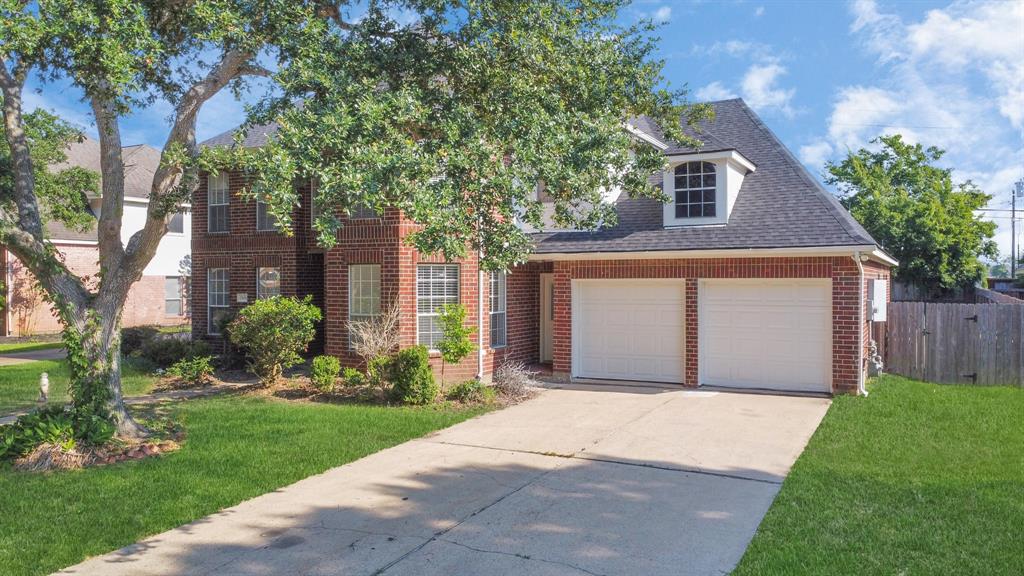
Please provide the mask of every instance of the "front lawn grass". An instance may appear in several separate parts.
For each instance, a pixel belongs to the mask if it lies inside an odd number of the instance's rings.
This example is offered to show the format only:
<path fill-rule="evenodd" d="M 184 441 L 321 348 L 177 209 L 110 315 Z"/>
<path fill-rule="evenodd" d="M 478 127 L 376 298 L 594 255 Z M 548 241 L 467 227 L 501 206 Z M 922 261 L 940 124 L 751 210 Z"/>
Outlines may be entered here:
<path fill-rule="evenodd" d="M 33 342 L 27 341 L 25 342 L 18 342 L 0 343 L 0 354 L 4 354 L 49 349 L 62 348 L 64 344 L 60 341 L 48 342 Z"/>
<path fill-rule="evenodd" d="M 47 371 L 50 384 L 49 394 L 50 402 L 66 403 L 69 399 L 68 392 L 70 373 L 65 360 L 45 360 L 7 366 L 0 366 L 0 415 L 19 409 L 34 407 L 39 395 L 39 380 L 42 373 Z M 125 396 L 141 395 L 149 393 L 158 379 L 142 370 L 137 368 L 131 362 L 122 362 L 122 389 Z"/>
<path fill-rule="evenodd" d="M 174 406 L 175 420 L 183 424 L 188 436 L 180 451 L 155 458 L 71 472 L 39 474 L 0 470 L 0 566 L 4 575 L 45 574 L 178 526 L 323 471 L 477 415 L 486 409 L 410 408 L 284 402 L 259 398 L 224 397 L 183 402 Z"/>
<path fill-rule="evenodd" d="M 1024 390 L 1002 387 L 987 388 L 930 384 L 888 375 L 873 381 L 868 398 L 836 397 L 826 417 L 793 468 L 736 571 L 735 575 L 845 574 L 914 575 L 918 574 L 969 575 L 1024 574 Z"/>

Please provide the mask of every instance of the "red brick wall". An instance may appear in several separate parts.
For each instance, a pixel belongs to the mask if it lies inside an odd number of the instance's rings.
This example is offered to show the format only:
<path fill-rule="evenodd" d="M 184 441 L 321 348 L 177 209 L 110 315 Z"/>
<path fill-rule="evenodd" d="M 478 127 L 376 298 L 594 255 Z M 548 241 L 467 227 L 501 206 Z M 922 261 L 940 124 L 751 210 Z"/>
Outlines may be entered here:
<path fill-rule="evenodd" d="M 800 258 L 763 258 L 573 261 L 554 262 L 555 299 L 554 356 L 553 371 L 568 374 L 571 370 L 571 280 L 587 278 L 686 278 L 686 316 L 687 324 L 686 377 L 688 385 L 697 386 L 697 364 L 699 351 L 697 313 L 697 280 L 703 278 L 830 278 L 832 282 L 833 320 L 833 389 L 838 392 L 855 391 L 857 386 L 858 345 L 865 343 L 865 331 L 858 328 L 858 269 L 851 257 L 804 257 Z"/>
<path fill-rule="evenodd" d="M 260 267 L 279 267 L 281 272 L 281 294 L 291 296 L 312 296 L 313 303 L 324 310 L 324 253 L 313 244 L 308 207 L 310 191 L 307 185 L 299 189 L 301 206 L 296 208 L 292 215 L 295 234 L 290 237 L 276 231 L 256 231 L 256 203 L 243 200 L 239 193 L 246 183 L 246 177 L 238 172 L 229 174 L 230 205 L 229 210 L 230 233 L 209 233 L 206 197 L 207 183 L 206 175 L 201 176 L 199 189 L 192 202 L 192 280 L 193 336 L 198 339 L 219 340 L 208 335 L 207 270 L 214 268 L 229 268 L 229 299 L 231 310 L 236 312 L 256 299 L 256 269 Z M 310 348 L 311 353 L 318 353 L 323 348 L 323 326 L 318 328 L 318 336 Z M 246 294 L 247 303 L 238 302 L 238 294 Z"/>
<path fill-rule="evenodd" d="M 9 271 L 4 283 L 10 282 L 10 299 L 7 309 L 0 309 L 4 324 L 10 316 L 9 325 L 4 325 L 0 335 L 23 336 L 61 332 L 62 326 L 51 305 L 43 300 L 42 291 L 37 288 L 34 277 L 28 269 L 12 254 L 0 247 L 3 256 L 2 269 Z M 122 326 L 159 325 L 175 325 L 188 322 L 188 316 L 170 315 L 165 315 L 165 280 L 163 276 L 144 276 L 131 287 L 122 315 Z M 90 283 L 99 270 L 98 260 L 99 256 L 98 249 L 95 245 L 57 244 L 55 244 L 69 269 Z"/>

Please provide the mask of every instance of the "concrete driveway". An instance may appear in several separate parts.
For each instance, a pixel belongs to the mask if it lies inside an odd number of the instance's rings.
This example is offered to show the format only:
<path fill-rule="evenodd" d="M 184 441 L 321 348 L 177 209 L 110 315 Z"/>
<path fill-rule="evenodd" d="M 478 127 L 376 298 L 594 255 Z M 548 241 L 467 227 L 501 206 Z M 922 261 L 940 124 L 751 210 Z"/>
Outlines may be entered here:
<path fill-rule="evenodd" d="M 722 574 L 736 566 L 788 471 L 828 409 L 828 399 L 652 388 L 573 385 L 543 392 L 538 398 L 378 453 L 66 570 L 64 574 L 371 575 L 428 576 L 510 574 L 551 575 Z"/>

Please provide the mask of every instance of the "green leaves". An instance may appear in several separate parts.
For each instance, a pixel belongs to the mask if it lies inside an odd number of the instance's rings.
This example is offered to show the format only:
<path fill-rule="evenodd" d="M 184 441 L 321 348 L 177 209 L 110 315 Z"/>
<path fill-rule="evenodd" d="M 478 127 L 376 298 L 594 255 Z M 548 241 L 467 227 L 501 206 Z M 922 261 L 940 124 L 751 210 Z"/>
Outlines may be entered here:
<path fill-rule="evenodd" d="M 260 378 L 262 385 L 274 385 L 284 370 L 301 362 L 300 353 L 304 351 L 315 336 L 315 325 L 322 319 L 321 310 L 312 304 L 309 296 L 301 300 L 280 296 L 255 301 L 242 309 L 228 327 L 228 334 L 232 343 L 246 350 L 250 361 L 249 368 Z"/>
<path fill-rule="evenodd" d="M 880 146 L 878 150 L 861 149 L 838 164 L 831 163 L 826 167 L 830 175 L 826 181 L 837 186 L 843 195 L 842 202 L 875 239 L 900 262 L 896 278 L 938 293 L 973 283 L 984 276 L 985 267 L 979 260 L 980 256 L 996 257 L 997 249 L 993 240 L 996 224 L 981 220 L 974 212 L 985 206 L 991 197 L 969 181 L 953 185 L 950 170 L 935 166 L 945 152 L 936 148 L 906 144 L 899 135 L 881 137 L 871 142 Z"/>

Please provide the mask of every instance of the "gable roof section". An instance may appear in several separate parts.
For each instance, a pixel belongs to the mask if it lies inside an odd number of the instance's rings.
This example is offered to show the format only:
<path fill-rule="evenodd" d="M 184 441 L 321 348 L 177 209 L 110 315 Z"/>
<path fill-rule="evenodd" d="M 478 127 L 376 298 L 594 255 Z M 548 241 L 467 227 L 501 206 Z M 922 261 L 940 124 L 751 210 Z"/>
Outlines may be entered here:
<path fill-rule="evenodd" d="M 854 220 L 833 195 L 819 183 L 740 98 L 710 103 L 716 113 L 713 120 L 700 122 L 696 130 L 687 127 L 687 132 L 705 143 L 699 150 L 673 144 L 665 151 L 666 155 L 725 150 L 736 150 L 756 165 L 758 170 L 745 176 L 727 225 L 664 228 L 663 223 L 663 205 L 655 200 L 620 197 L 616 204 L 619 219 L 617 225 L 594 232 L 575 231 L 534 234 L 535 254 L 790 248 L 878 245 L 861 225 Z M 665 142 L 660 129 L 647 119 L 632 119 L 629 124 Z"/>

